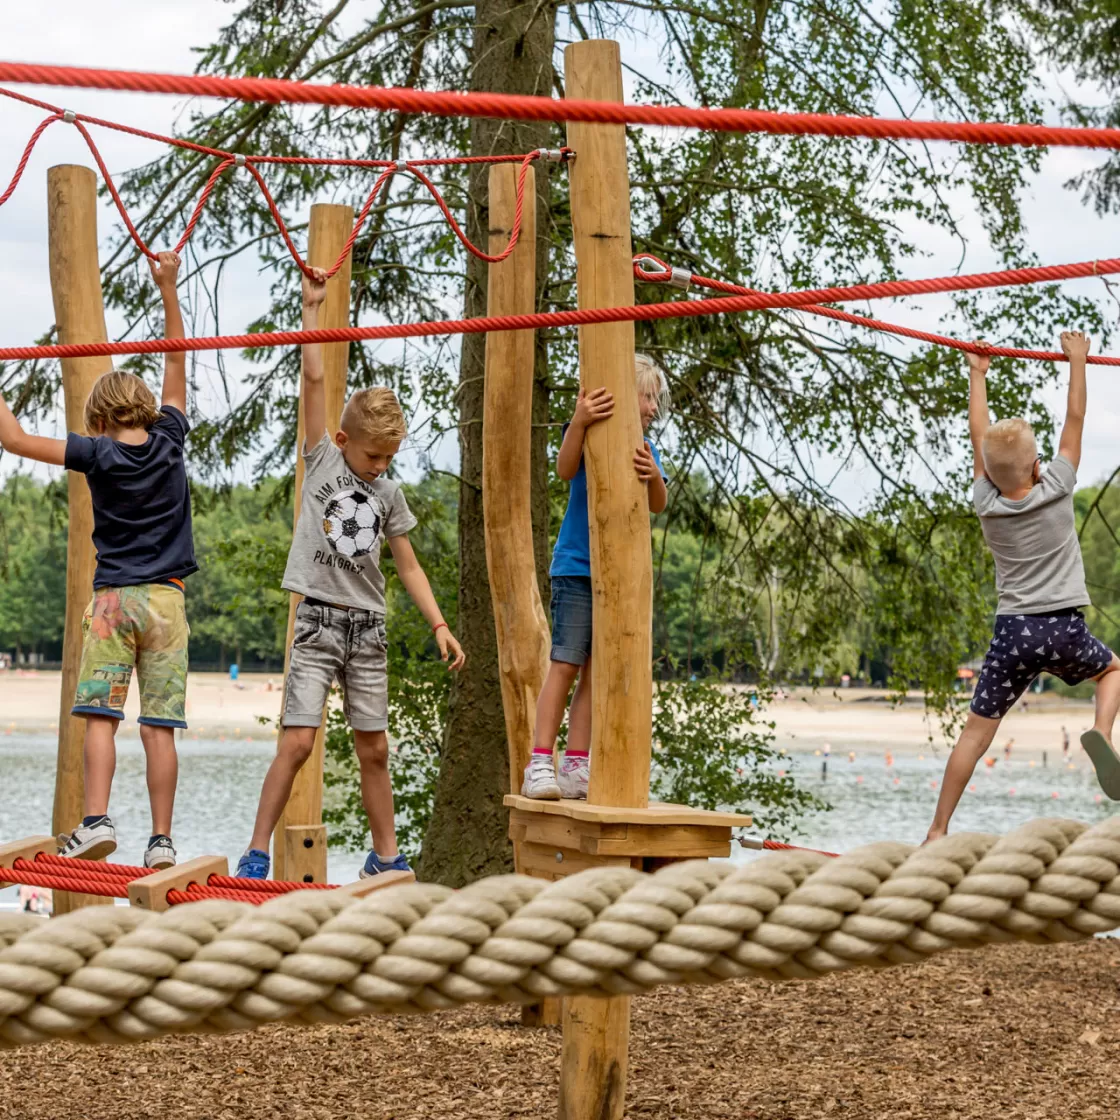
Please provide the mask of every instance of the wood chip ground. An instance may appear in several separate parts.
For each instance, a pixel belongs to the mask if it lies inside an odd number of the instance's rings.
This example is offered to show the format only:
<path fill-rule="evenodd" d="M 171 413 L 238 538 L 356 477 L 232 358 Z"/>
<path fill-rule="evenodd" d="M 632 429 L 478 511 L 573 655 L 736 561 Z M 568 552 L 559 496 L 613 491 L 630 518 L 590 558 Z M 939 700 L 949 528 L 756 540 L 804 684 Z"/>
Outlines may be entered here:
<path fill-rule="evenodd" d="M 634 1001 L 630 1081 L 625 1115 L 632 1120 L 813 1120 L 1117 1120 L 1120 1116 L 1120 940 L 1068 946 L 1004 946 L 943 956 L 918 967 L 841 974 L 821 981 L 772 984 L 754 981 L 656 993 Z M 560 1030 L 520 1028 L 517 1008 L 474 1007 L 451 1013 L 364 1021 L 341 1027 L 273 1027 L 241 1036 L 173 1038 L 137 1047 L 95 1048 L 62 1043 L 0 1054 L 0 1116 L 6 1120 L 289 1120 L 500 1120 L 556 1117 Z"/>

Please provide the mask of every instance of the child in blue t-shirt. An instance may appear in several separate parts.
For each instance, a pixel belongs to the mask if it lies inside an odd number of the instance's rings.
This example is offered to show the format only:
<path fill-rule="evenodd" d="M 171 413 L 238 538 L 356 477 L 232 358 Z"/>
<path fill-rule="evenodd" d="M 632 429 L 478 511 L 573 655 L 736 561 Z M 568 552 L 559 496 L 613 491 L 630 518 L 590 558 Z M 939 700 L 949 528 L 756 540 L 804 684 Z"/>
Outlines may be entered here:
<path fill-rule="evenodd" d="M 552 645 L 549 670 L 538 699 L 534 748 L 524 776 L 521 795 L 536 799 L 587 798 L 591 717 L 592 596 L 587 483 L 582 451 L 587 428 L 613 415 L 614 399 L 603 387 L 586 393 L 581 389 L 572 421 L 566 426 L 557 461 L 557 473 L 570 483 L 568 504 L 554 550 L 551 568 Z M 643 432 L 668 402 L 668 388 L 664 372 L 649 357 L 639 354 L 634 362 Z M 639 478 L 647 484 L 650 512 L 660 514 L 667 505 L 667 482 L 656 447 L 647 439 L 634 453 L 634 466 Z M 567 749 L 558 774 L 552 758 L 571 686 L 579 678 L 570 709 Z"/>
<path fill-rule="evenodd" d="M 62 848 L 62 856 L 99 860 L 116 850 L 115 828 L 107 812 L 116 759 L 115 738 L 134 668 L 139 679 L 141 737 L 145 751 L 153 831 L 143 858 L 145 868 L 173 867 L 177 857 L 169 835 L 178 775 L 174 728 L 185 728 L 188 627 L 184 602 L 184 578 L 196 571 L 184 450 L 187 431 L 185 353 L 166 355 L 161 406 L 140 377 L 116 369 L 97 378 L 83 411 L 87 435 L 71 432 L 65 441 L 26 433 L 0 396 L 0 446 L 12 453 L 86 475 L 92 500 L 94 544 L 97 554 L 92 600 L 85 614 L 82 657 L 72 714 L 86 718 L 84 746 L 85 814 Z M 184 329 L 176 288 L 180 257 L 167 251 L 150 264 L 152 276 L 163 300 L 166 338 L 183 338 Z"/>

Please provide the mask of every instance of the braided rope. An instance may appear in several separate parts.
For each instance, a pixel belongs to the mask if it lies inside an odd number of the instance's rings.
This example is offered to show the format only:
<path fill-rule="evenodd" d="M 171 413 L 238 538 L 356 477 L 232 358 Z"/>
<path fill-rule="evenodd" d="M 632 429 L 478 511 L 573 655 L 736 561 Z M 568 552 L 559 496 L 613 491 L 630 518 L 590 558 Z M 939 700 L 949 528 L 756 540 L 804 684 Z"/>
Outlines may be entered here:
<path fill-rule="evenodd" d="M 279 79 L 168 74 L 8 62 L 0 62 L 0 81 L 44 85 L 217 97 L 256 102 L 317 104 L 431 115 L 689 127 L 710 131 L 755 132 L 777 135 L 810 135 L 951 141 L 1009 146 L 1066 146 L 1120 149 L 1120 129 L 972 122 L 917 121 L 808 113 L 789 113 L 759 110 L 623 104 L 536 96 L 326 85 Z"/>
<path fill-rule="evenodd" d="M 584 325 L 626 321 L 645 321 L 761 310 L 769 308 L 808 308 L 820 303 L 875 299 L 1041 283 L 1120 272 L 1120 258 L 905 281 L 901 280 L 783 293 L 752 292 L 732 296 L 639 305 L 415 323 L 173 339 L 155 339 L 0 348 L 0 360 L 29 360 L 146 353 L 167 353 L 223 349 L 439 336 Z M 1067 360 L 1061 352 L 1041 352 L 991 348 L 991 352 L 1056 361 Z M 1097 357 L 1096 364 L 1120 366 L 1119 357 Z"/>
<path fill-rule="evenodd" d="M 552 883 L 521 876 L 490 877 L 457 892 L 432 884 L 404 885 L 357 900 L 338 891 L 296 892 L 254 908 L 238 902 L 208 901 L 181 905 L 161 914 L 106 906 L 45 922 L 26 915 L 0 916 L 0 1047 L 31 1045 L 62 1036 L 115 1044 L 189 1031 L 232 1032 L 279 1020 L 337 1023 L 363 1015 L 440 1010 L 471 1002 L 536 1002 L 549 996 L 639 994 L 659 985 L 719 982 L 744 977 L 813 978 L 844 969 L 914 963 L 943 950 L 1007 941 L 1068 942 L 1120 927 L 1120 816 L 1089 826 L 1066 820 L 1037 820 L 1004 836 L 958 833 L 920 848 L 889 842 L 869 845 L 835 858 L 808 851 L 775 852 L 746 865 L 698 862 L 673 864 L 650 876 L 624 867 L 595 869 Z"/>

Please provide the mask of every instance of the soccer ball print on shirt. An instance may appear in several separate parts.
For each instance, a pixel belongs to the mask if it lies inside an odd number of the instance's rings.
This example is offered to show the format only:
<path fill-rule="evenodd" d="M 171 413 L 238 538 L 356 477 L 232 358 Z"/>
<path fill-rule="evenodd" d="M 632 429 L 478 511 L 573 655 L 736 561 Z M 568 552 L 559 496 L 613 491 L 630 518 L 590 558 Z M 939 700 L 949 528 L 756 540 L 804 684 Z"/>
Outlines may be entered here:
<path fill-rule="evenodd" d="M 335 551 L 348 558 L 362 557 L 373 551 L 377 545 L 381 527 L 381 518 L 377 510 L 377 501 L 359 490 L 345 490 L 331 498 L 323 512 L 323 525 L 324 533 Z"/>

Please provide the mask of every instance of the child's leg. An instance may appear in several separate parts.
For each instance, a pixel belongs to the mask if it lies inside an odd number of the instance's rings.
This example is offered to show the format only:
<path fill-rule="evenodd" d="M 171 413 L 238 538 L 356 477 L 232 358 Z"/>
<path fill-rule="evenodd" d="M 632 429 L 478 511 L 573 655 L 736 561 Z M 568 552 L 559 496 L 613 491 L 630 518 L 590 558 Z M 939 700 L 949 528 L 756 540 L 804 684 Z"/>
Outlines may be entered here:
<path fill-rule="evenodd" d="M 141 725 L 140 733 L 146 756 L 146 775 L 151 811 L 152 824 L 151 831 L 153 835 L 170 836 L 178 774 L 178 762 L 173 728 L 161 726 Z"/>
<path fill-rule="evenodd" d="M 550 661 L 549 668 L 539 696 L 537 704 L 533 754 L 546 754 L 551 759 L 555 748 L 556 740 L 564 715 L 572 685 L 580 672 L 580 666 L 560 661 Z"/>
<path fill-rule="evenodd" d="M 250 847 L 268 853 L 271 838 L 290 796 L 295 776 L 312 753 L 317 727 L 284 727 L 280 738 L 276 754 L 269 768 L 263 785 Z"/>
<path fill-rule="evenodd" d="M 83 754 L 85 783 L 84 817 L 107 816 L 111 787 L 115 772 L 116 755 L 115 750 L 115 734 L 119 720 L 112 717 L 87 715 Z"/>
<path fill-rule="evenodd" d="M 1102 734 L 1111 745 L 1113 728 L 1120 705 L 1120 658 L 1114 653 L 1110 664 L 1103 674 L 1096 678 L 1097 686 L 1095 701 L 1095 714 L 1094 729 Z"/>
<path fill-rule="evenodd" d="M 570 757 L 584 757 L 589 756 L 592 725 L 592 693 L 591 660 L 590 656 L 580 670 L 579 679 L 569 710 L 569 725 L 566 755 Z"/>
<path fill-rule="evenodd" d="M 950 820 L 972 776 L 977 763 L 991 745 L 1002 718 L 990 719 L 970 712 L 964 728 L 953 750 L 946 767 L 934 819 L 927 836 L 927 841 L 935 839 L 946 834 Z"/>
<path fill-rule="evenodd" d="M 389 752 L 387 731 L 354 731 L 355 751 L 359 764 L 362 802 L 369 821 L 374 853 L 387 862 L 398 854 L 394 818 L 394 801 L 388 762 Z"/>

